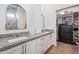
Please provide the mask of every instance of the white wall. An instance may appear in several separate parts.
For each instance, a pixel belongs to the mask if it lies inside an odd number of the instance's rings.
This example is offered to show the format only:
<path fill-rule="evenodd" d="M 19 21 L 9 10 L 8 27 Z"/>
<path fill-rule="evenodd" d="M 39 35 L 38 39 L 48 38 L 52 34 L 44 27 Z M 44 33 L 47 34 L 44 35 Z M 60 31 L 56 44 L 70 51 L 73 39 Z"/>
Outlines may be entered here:
<path fill-rule="evenodd" d="M 7 5 L 5 4 L 1 4 L 0 7 L 0 32 L 3 31 L 5 31 L 4 27 L 5 28 L 6 19 L 5 21 L 6 17 L 6 9 Z"/>
<path fill-rule="evenodd" d="M 38 4 L 33 5 L 35 4 L 30 4 L 32 5 L 28 5 L 27 9 L 25 4 L 25 6 L 27 15 L 27 17 L 28 25 L 27 25 L 29 30 L 31 34 L 40 33 L 41 31 L 41 6 Z M 24 5 L 23 4 L 23 6 L 24 6 Z"/>
<path fill-rule="evenodd" d="M 31 6 L 30 10 L 31 8 L 30 15 L 31 13 L 30 18 L 31 25 L 34 25 L 34 31 L 36 32 L 32 32 L 33 34 L 38 33 L 42 32 L 41 31 L 41 8 L 39 4 L 35 5 L 31 5 Z"/>

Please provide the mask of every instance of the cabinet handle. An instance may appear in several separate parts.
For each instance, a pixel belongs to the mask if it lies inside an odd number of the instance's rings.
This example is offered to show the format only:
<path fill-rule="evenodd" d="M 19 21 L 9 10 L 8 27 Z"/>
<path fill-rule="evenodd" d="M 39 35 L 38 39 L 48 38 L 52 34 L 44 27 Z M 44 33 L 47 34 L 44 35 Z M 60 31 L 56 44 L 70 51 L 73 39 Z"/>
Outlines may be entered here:
<path fill-rule="evenodd" d="M 24 46 L 22 46 L 22 54 L 24 54 Z"/>
<path fill-rule="evenodd" d="M 26 44 L 25 46 L 25 55 L 26 53 Z"/>

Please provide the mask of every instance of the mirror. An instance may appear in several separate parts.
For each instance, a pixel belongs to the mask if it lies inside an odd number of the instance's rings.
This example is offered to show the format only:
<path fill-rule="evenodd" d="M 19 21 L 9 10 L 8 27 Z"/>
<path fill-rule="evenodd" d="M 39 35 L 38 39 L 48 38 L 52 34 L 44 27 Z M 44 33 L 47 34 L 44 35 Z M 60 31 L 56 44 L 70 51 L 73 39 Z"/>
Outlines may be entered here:
<path fill-rule="evenodd" d="M 6 30 L 13 30 L 24 29 L 28 28 L 26 26 L 26 13 L 24 9 L 20 6 L 15 4 L 12 4 L 8 6 L 6 11 L 7 13 L 6 17 L 7 15 L 6 20 Z"/>

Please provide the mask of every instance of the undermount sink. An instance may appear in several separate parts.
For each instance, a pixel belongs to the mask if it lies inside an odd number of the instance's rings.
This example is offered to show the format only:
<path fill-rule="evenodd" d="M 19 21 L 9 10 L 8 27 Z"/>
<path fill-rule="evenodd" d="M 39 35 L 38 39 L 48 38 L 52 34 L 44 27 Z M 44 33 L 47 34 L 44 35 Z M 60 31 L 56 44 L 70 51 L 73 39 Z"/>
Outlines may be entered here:
<path fill-rule="evenodd" d="M 28 37 L 20 37 L 16 38 L 8 40 L 9 43 L 11 43 L 24 40 L 30 38 Z"/>

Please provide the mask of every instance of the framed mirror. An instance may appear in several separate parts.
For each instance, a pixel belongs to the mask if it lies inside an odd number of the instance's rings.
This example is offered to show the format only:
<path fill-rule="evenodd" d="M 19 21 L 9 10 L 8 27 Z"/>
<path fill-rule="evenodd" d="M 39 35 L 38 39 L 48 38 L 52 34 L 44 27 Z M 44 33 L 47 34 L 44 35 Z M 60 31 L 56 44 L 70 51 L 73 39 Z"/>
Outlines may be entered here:
<path fill-rule="evenodd" d="M 8 5 L 6 12 L 7 12 L 6 17 L 6 30 L 20 30 L 21 29 L 22 30 L 27 28 L 26 25 L 27 27 L 26 20 L 26 13 L 24 9 L 25 8 L 23 8 L 20 6 L 16 4 L 10 4 L 12 5 Z"/>

